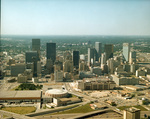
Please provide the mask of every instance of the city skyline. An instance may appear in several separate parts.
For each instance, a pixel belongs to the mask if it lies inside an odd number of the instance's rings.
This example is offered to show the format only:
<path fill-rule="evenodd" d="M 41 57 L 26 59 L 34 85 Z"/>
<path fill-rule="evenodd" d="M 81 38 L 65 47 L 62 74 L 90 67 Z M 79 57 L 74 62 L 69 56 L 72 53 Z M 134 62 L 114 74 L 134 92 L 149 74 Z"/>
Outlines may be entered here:
<path fill-rule="evenodd" d="M 112 1 L 108 0 L 104 1 L 105 0 L 93 0 L 95 1 L 83 0 L 72 1 L 64 0 L 35 0 L 20 0 L 22 1 L 16 0 L 1 0 L 1 31 L 2 35 L 60 35 L 150 35 L 150 1 L 146 0 L 142 1 L 138 0 L 131 1 L 113 0 Z"/>
<path fill-rule="evenodd" d="M 70 119 L 83 118 L 102 118 L 104 117 L 108 119 L 113 118 L 118 118 L 130 119 L 130 117 L 134 117 L 134 119 L 144 118 L 146 114 L 149 119 L 150 116 L 150 109 L 148 106 L 150 103 L 150 99 L 149 95 L 150 91 L 150 37 L 125 37 L 127 36 L 119 37 L 107 37 L 110 41 L 101 40 L 101 37 L 91 37 L 92 42 L 86 37 L 69 37 L 70 40 L 66 39 L 67 37 L 60 37 L 64 40 L 59 40 L 55 42 L 48 40 L 50 39 L 54 40 L 55 37 L 45 37 L 41 41 L 41 38 L 21 37 L 15 37 L 11 36 L 10 38 L 2 38 L 3 45 L 0 54 L 1 58 L 0 69 L 0 102 L 1 109 L 0 116 L 5 117 L 19 119 L 33 118 L 37 119 L 58 118 Z M 118 39 L 125 39 L 119 41 Z M 123 60 L 125 56 L 126 61 Z M 4 115 L 2 111 L 5 111 Z"/>

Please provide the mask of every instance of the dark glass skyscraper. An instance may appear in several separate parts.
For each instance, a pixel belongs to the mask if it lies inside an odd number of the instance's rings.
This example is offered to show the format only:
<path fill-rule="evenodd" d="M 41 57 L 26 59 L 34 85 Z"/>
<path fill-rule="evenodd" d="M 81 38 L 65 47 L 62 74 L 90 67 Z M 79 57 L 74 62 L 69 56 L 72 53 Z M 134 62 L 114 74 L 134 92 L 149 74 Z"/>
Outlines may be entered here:
<path fill-rule="evenodd" d="M 95 48 L 97 53 L 96 56 L 96 61 L 99 61 L 99 57 L 101 57 L 102 49 L 102 44 L 99 42 L 95 42 Z"/>
<path fill-rule="evenodd" d="M 106 54 L 106 60 L 110 59 L 108 58 L 113 58 L 113 44 L 105 44 L 105 49 L 104 50 Z"/>
<path fill-rule="evenodd" d="M 96 52 L 95 48 L 88 48 L 88 63 L 89 65 L 94 64 L 96 57 Z"/>
<path fill-rule="evenodd" d="M 73 51 L 73 64 L 77 69 L 79 66 L 79 51 Z"/>
<path fill-rule="evenodd" d="M 38 55 L 37 51 L 30 51 L 25 53 L 26 63 L 32 63 L 33 61 L 33 56 L 35 60 L 38 61 Z"/>
<path fill-rule="evenodd" d="M 33 76 L 36 77 L 37 77 L 37 62 L 39 59 L 38 52 L 36 51 L 28 51 L 30 52 L 26 52 L 25 57 L 26 55 L 26 64 L 29 63 L 33 63 L 33 68 L 34 66 L 33 71 Z"/>
<path fill-rule="evenodd" d="M 39 57 L 38 61 L 40 58 L 40 39 L 32 39 L 32 51 L 37 51 Z"/>
<path fill-rule="evenodd" d="M 56 43 L 47 43 L 46 46 L 46 55 L 47 59 L 51 59 L 53 62 L 54 63 L 56 59 Z"/>

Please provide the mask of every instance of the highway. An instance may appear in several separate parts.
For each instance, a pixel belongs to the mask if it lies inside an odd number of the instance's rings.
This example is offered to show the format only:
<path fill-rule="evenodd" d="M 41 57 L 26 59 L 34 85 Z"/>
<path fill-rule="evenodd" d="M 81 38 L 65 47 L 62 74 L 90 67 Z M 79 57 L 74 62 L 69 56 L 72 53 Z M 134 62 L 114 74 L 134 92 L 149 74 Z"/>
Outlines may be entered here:
<path fill-rule="evenodd" d="M 13 117 L 15 119 L 36 119 L 33 117 L 29 117 L 27 116 L 14 113 L 2 110 L 0 110 L 0 114 L 7 115 L 9 117 Z"/>
<path fill-rule="evenodd" d="M 116 107 L 112 106 L 109 104 L 103 101 L 98 100 L 93 98 L 89 96 L 76 91 L 71 87 L 69 83 L 65 83 L 65 87 L 68 92 L 72 94 L 77 95 L 81 97 L 83 97 L 83 99 L 88 100 L 88 102 L 94 101 L 98 101 L 100 104 L 105 105 L 107 106 L 109 110 L 112 110 L 120 114 L 123 114 L 123 112 L 118 110 Z"/>

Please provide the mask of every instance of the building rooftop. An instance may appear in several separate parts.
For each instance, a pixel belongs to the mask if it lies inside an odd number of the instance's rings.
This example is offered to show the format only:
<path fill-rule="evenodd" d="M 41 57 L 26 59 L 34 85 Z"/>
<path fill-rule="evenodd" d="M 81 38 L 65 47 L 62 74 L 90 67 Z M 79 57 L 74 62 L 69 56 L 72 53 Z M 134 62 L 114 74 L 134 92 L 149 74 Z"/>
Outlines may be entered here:
<path fill-rule="evenodd" d="M 74 98 L 60 98 L 58 99 L 62 102 L 67 101 L 78 101 L 82 100 L 76 97 L 72 97 Z"/>
<path fill-rule="evenodd" d="M 66 90 L 58 89 L 50 89 L 52 90 L 48 90 L 44 93 L 47 94 L 66 94 L 68 92 Z"/>
<path fill-rule="evenodd" d="M 134 107 L 130 107 L 132 108 L 128 108 L 125 110 L 133 113 L 141 110 Z"/>
<path fill-rule="evenodd" d="M 41 91 L 0 91 L 0 99 L 9 98 L 40 98 L 41 96 Z"/>

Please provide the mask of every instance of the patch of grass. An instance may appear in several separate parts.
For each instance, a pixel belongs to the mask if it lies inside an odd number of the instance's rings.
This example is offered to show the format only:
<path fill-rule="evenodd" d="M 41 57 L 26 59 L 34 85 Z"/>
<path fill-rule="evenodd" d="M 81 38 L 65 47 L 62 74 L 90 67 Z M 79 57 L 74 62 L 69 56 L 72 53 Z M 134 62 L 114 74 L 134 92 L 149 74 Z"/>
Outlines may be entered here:
<path fill-rule="evenodd" d="M 39 90 L 43 88 L 43 85 L 41 85 L 37 84 L 37 85 L 30 83 L 23 83 L 19 85 L 15 90 Z"/>
<path fill-rule="evenodd" d="M 142 111 L 149 111 L 143 107 L 144 106 L 138 105 L 136 106 L 124 106 L 118 107 L 118 109 L 123 110 L 127 108 L 134 107 L 140 109 Z"/>
<path fill-rule="evenodd" d="M 14 90 L 18 89 L 18 86 L 15 87 L 10 90 L 12 91 L 16 91 Z"/>
<path fill-rule="evenodd" d="M 88 104 L 90 103 L 86 104 L 82 106 L 72 109 L 61 112 L 54 113 L 57 114 L 62 114 L 75 113 L 85 113 L 90 112 L 95 110 L 91 109 L 90 105 Z"/>
<path fill-rule="evenodd" d="M 142 111 L 149 111 L 147 109 L 142 106 L 138 105 L 140 106 L 133 106 L 141 110 Z"/>
<path fill-rule="evenodd" d="M 19 114 L 27 114 L 33 112 L 37 111 L 36 110 L 36 108 L 34 107 L 5 107 L 3 108 L 2 109 L 2 110 L 11 112 Z"/>

